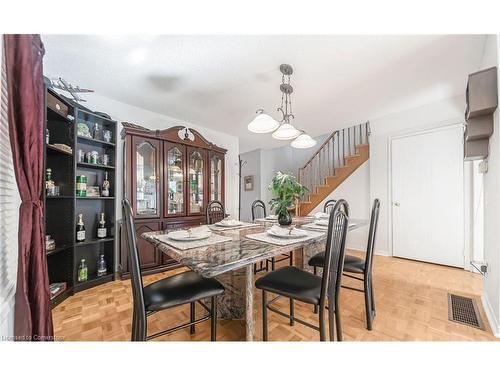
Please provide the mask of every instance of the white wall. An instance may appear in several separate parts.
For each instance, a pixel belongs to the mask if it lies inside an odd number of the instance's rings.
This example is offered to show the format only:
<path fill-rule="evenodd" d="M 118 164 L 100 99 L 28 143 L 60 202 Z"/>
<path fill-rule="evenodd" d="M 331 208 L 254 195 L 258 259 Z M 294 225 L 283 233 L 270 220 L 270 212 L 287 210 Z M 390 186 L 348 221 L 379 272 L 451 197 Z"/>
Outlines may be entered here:
<path fill-rule="evenodd" d="M 251 205 L 254 200 L 261 199 L 261 150 L 257 149 L 240 155 L 242 161 L 245 163 L 242 167 L 241 192 L 241 220 L 246 221 L 251 221 Z M 253 176 L 254 180 L 254 186 L 252 191 L 245 191 L 244 186 L 244 176 Z"/>
<path fill-rule="evenodd" d="M 348 202 L 350 210 L 350 217 L 358 219 L 364 219 L 369 221 L 371 213 L 370 190 L 370 159 L 364 163 L 356 170 L 336 189 L 315 208 L 311 213 L 322 212 L 326 201 L 330 199 L 344 199 Z M 347 248 L 366 251 L 368 231 L 368 225 L 349 232 L 348 237 Z M 388 255 L 385 253 L 378 253 L 382 255 Z"/>
<path fill-rule="evenodd" d="M 500 251 L 499 247 L 500 241 L 500 221 L 499 217 L 500 211 L 500 145 L 499 110 L 497 109 L 494 115 L 494 132 L 489 141 L 488 171 L 484 176 L 484 260 L 488 265 L 488 272 L 484 279 L 484 286 L 483 305 L 487 314 L 490 325 L 495 335 L 500 337 Z M 500 53 L 500 37 L 492 35 L 487 37 L 485 49 L 480 69 L 498 65 L 498 56 Z"/>
<path fill-rule="evenodd" d="M 465 96 L 458 96 L 444 100 L 408 110 L 392 114 L 376 119 L 370 120 L 371 131 L 370 144 L 370 202 L 376 198 L 380 198 L 380 209 L 379 224 L 375 249 L 377 253 L 392 254 L 390 238 L 389 213 L 391 208 L 389 183 L 389 143 L 391 137 L 410 133 L 416 131 L 435 128 L 442 126 L 462 123 L 465 104 Z"/>

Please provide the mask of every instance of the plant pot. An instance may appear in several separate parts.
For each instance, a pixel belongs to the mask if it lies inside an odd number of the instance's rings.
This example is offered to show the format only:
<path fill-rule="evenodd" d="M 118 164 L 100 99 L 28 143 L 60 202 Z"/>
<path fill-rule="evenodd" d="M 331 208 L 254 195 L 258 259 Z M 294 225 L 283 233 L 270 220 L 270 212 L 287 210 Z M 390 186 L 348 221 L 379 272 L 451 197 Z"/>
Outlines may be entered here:
<path fill-rule="evenodd" d="M 286 211 L 286 212 L 278 214 L 278 223 L 282 226 L 288 226 L 292 224 L 292 217 L 288 211 Z"/>

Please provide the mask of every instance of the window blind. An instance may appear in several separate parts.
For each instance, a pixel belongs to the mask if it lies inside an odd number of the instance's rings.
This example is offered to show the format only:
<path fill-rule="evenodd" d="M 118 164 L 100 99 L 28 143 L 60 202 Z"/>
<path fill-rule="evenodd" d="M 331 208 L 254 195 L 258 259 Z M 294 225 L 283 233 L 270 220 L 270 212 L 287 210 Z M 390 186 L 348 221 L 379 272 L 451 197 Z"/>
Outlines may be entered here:
<path fill-rule="evenodd" d="M 7 114 L 7 91 L 6 74 L 3 47 L 3 35 L 0 36 L 1 74 L 0 97 L 0 340 L 7 339 L 13 335 L 13 318 L 14 298 L 16 285 L 18 250 L 18 226 L 20 199 L 14 172 L 12 155 L 9 134 Z"/>

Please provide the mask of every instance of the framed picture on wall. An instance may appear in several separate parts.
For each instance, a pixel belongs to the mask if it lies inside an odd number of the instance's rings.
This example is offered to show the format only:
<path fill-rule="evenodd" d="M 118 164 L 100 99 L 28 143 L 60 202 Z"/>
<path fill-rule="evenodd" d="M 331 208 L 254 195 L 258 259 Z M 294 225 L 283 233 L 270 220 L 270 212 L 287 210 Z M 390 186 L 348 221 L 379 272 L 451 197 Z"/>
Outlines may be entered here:
<path fill-rule="evenodd" d="M 252 191 L 254 188 L 254 182 L 253 175 L 249 176 L 245 176 L 244 179 L 244 190 L 247 191 Z"/>

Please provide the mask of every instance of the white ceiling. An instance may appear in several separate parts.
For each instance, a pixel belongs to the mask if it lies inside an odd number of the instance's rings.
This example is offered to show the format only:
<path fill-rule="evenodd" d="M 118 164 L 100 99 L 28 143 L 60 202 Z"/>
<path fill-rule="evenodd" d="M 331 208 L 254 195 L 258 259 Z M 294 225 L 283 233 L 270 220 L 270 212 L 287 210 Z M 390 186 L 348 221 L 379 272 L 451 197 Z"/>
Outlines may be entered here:
<path fill-rule="evenodd" d="M 262 107 L 273 115 L 281 100 L 279 88 L 281 77 L 278 67 L 282 62 L 293 65 L 292 84 L 295 90 L 292 97 L 295 120 L 294 124 L 315 136 L 404 109 L 414 107 L 464 93 L 467 75 L 478 69 L 483 51 L 485 35 L 399 36 L 167 36 L 43 35 L 46 52 L 44 63 L 45 74 L 51 77 L 61 76 L 81 86 L 95 89 L 96 93 L 126 103 L 238 136 L 242 152 L 259 147 L 275 147 L 285 144 L 275 140 L 269 135 L 257 135 L 249 133 L 246 127 L 257 109 Z"/>

